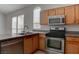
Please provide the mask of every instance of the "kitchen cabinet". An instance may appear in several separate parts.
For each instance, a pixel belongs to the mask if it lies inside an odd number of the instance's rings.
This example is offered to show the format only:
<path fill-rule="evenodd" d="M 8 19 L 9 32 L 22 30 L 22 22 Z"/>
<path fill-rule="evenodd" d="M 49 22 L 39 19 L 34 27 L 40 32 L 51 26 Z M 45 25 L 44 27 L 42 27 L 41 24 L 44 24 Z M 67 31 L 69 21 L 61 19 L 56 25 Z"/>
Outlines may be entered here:
<path fill-rule="evenodd" d="M 40 24 L 43 25 L 48 25 L 48 10 L 43 10 L 42 12 L 41 10 L 40 17 Z"/>
<path fill-rule="evenodd" d="M 41 11 L 41 18 L 40 16 L 41 21 L 40 19 L 41 25 L 48 25 L 48 16 L 62 15 L 65 15 L 65 22 L 67 25 L 78 24 L 79 24 L 79 5 L 77 5 L 79 4 L 75 5 L 63 7 L 50 9 Z"/>
<path fill-rule="evenodd" d="M 79 5 L 75 5 L 75 8 L 76 12 L 75 10 L 76 14 L 76 18 L 75 21 L 76 19 L 76 24 L 79 24 Z"/>
<path fill-rule="evenodd" d="M 24 53 L 27 53 L 28 54 L 33 52 L 33 48 L 32 44 L 33 46 L 32 37 L 25 37 L 24 40 Z"/>
<path fill-rule="evenodd" d="M 56 11 L 56 15 L 64 15 L 65 13 L 64 7 L 60 7 L 62 8 L 57 8 Z"/>
<path fill-rule="evenodd" d="M 32 53 L 38 49 L 38 34 L 34 35 L 28 36 L 24 38 L 24 53 L 28 54 Z"/>
<path fill-rule="evenodd" d="M 52 16 L 56 15 L 56 10 L 54 9 L 49 9 L 48 12 L 49 10 L 48 15 L 48 16 Z"/>
<path fill-rule="evenodd" d="M 74 24 L 75 22 L 75 6 L 73 5 L 74 6 L 69 6 L 65 7 L 65 16 L 66 18 L 65 17 L 66 23 L 67 24 Z"/>
<path fill-rule="evenodd" d="M 79 54 L 79 37 L 66 37 L 66 42 L 65 53 L 68 54 Z"/>
<path fill-rule="evenodd" d="M 36 51 L 38 48 L 38 35 L 36 35 L 32 37 L 33 39 L 33 51 Z"/>
<path fill-rule="evenodd" d="M 39 34 L 39 49 L 45 51 L 46 51 L 46 44 L 45 41 L 46 43 L 46 38 L 44 34 Z"/>

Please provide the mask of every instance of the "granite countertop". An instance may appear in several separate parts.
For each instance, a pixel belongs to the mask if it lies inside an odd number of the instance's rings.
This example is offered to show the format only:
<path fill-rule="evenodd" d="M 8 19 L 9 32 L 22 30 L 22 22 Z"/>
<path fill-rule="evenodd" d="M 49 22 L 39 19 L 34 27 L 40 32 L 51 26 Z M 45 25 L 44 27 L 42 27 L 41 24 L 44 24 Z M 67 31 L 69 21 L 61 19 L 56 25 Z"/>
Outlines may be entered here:
<path fill-rule="evenodd" d="M 27 36 L 37 34 L 39 33 L 33 33 L 31 34 L 27 34 L 23 35 L 15 34 L 0 34 L 0 41 L 11 39 L 16 38 Z"/>
<path fill-rule="evenodd" d="M 40 30 L 33 30 L 33 32 L 41 33 L 45 34 L 49 32 L 49 30 L 42 30 L 38 29 Z"/>
<path fill-rule="evenodd" d="M 66 36 L 74 36 L 72 37 L 76 36 L 74 37 L 79 37 L 79 31 L 67 31 L 66 34 Z"/>
<path fill-rule="evenodd" d="M 45 33 L 47 32 L 43 32 L 39 31 L 39 33 L 37 30 L 36 32 L 33 32 L 30 34 L 21 35 L 17 34 L 0 34 L 0 41 L 11 39 L 21 37 L 32 35 L 41 33 Z M 74 36 L 72 37 L 76 36 L 74 37 L 79 37 L 79 32 L 77 31 L 66 31 L 66 34 L 64 35 L 69 36 Z"/>

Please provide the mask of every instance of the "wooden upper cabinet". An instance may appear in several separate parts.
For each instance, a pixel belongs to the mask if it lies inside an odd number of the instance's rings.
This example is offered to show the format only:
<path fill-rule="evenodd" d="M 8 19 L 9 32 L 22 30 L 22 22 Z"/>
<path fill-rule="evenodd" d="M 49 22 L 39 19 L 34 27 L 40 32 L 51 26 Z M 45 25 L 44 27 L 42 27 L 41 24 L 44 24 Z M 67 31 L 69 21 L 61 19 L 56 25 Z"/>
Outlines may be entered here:
<path fill-rule="evenodd" d="M 79 24 L 79 5 L 75 5 L 76 15 L 76 24 Z"/>
<path fill-rule="evenodd" d="M 66 24 L 74 24 L 75 22 L 75 6 L 67 6 L 69 7 L 65 7 L 65 13 L 66 19 L 65 17 L 66 21 Z"/>
<path fill-rule="evenodd" d="M 79 54 L 79 37 L 66 37 L 66 43 L 65 50 L 65 54 Z"/>
<path fill-rule="evenodd" d="M 65 13 L 65 11 L 63 7 L 61 8 L 57 8 L 56 11 L 56 15 L 64 15 Z"/>
<path fill-rule="evenodd" d="M 48 10 L 43 10 L 45 11 L 41 11 L 40 16 L 40 21 L 41 25 L 48 25 Z"/>
<path fill-rule="evenodd" d="M 65 15 L 65 23 L 68 24 L 79 24 L 79 5 L 73 5 L 71 6 L 63 7 L 51 9 L 46 10 L 42 11 L 41 10 L 41 15 L 40 19 L 42 19 L 40 21 L 41 25 L 48 25 L 48 16 L 61 15 Z"/>
<path fill-rule="evenodd" d="M 50 16 L 54 16 L 56 14 L 56 10 L 54 9 L 49 9 L 48 12 L 49 10 L 48 15 Z"/>

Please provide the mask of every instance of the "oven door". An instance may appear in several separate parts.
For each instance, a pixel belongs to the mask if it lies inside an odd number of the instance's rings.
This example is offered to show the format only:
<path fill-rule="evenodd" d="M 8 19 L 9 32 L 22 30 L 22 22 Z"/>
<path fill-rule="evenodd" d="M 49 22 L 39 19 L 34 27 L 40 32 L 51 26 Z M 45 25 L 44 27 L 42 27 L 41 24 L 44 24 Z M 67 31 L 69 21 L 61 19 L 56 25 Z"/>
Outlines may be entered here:
<path fill-rule="evenodd" d="M 63 53 L 64 53 L 64 38 L 54 38 L 48 37 L 46 41 L 47 46 L 46 44 L 47 48 L 47 50 L 56 52 Z"/>

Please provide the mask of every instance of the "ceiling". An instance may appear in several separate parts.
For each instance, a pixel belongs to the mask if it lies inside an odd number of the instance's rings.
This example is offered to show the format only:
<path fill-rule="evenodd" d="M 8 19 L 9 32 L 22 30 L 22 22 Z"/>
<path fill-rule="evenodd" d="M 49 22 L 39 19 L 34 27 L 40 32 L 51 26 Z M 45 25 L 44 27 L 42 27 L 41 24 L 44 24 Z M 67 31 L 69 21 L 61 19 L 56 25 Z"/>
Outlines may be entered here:
<path fill-rule="evenodd" d="M 0 4 L 0 12 L 1 12 L 5 14 L 9 13 L 14 11 L 25 7 L 29 5 L 30 4 Z"/>

